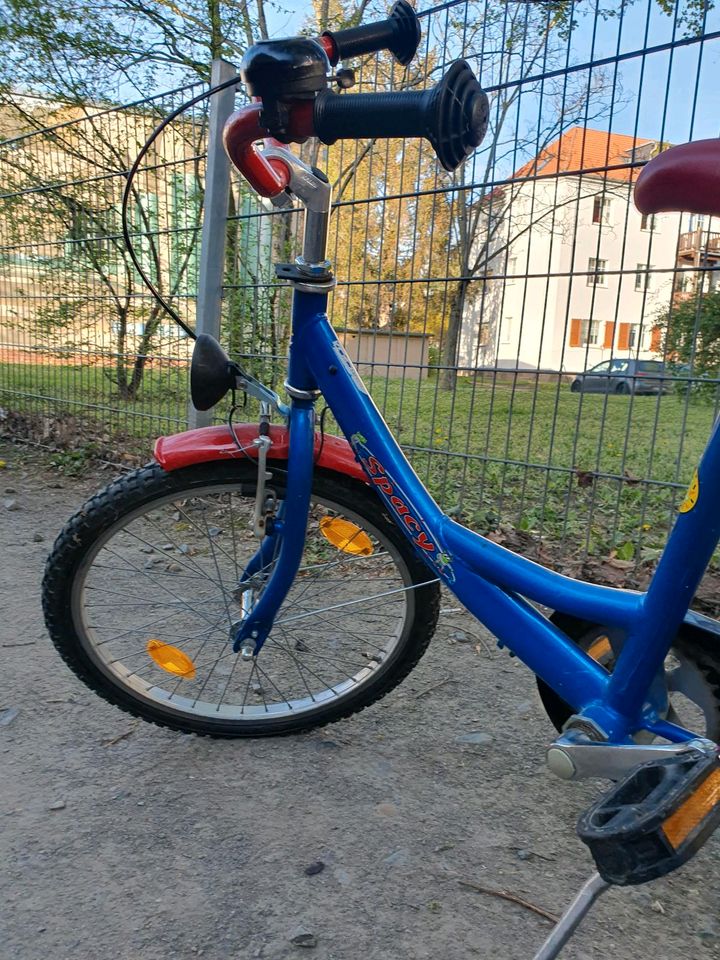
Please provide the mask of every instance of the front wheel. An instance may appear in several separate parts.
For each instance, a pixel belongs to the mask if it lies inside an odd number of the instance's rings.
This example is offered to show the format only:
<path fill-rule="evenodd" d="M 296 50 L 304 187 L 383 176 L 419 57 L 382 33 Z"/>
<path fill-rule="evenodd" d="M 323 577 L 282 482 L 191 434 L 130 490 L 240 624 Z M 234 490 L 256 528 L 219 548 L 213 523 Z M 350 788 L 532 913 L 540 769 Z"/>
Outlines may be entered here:
<path fill-rule="evenodd" d="M 393 689 L 419 660 L 434 632 L 439 610 L 439 582 L 385 512 L 377 497 L 361 482 L 341 475 L 316 473 L 302 565 L 259 656 L 247 662 L 231 649 L 236 625 L 258 599 L 277 560 L 271 554 L 249 580 L 242 575 L 260 545 L 251 532 L 257 465 L 235 461 L 197 465 L 169 473 L 155 463 L 122 477 L 87 502 L 61 532 L 48 559 L 43 586 L 43 605 L 50 638 L 73 671 L 102 697 L 136 716 L 174 729 L 218 736 L 257 736 L 289 733 L 313 728 L 361 710 Z M 285 470 L 273 463 L 271 487 L 283 503 Z"/>

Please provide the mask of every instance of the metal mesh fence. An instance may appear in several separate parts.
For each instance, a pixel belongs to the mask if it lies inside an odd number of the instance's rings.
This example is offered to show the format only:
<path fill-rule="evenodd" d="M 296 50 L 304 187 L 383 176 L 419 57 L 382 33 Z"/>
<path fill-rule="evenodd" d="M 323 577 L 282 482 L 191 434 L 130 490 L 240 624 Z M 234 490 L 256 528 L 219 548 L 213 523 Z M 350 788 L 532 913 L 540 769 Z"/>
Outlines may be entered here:
<path fill-rule="evenodd" d="M 642 165 L 669 144 L 718 135 L 715 106 L 720 14 L 693 4 L 673 4 L 670 16 L 653 0 L 608 9 L 599 3 L 499 4 L 461 0 L 423 13 L 423 42 L 416 61 L 404 70 L 382 55 L 358 64 L 356 92 L 432 86 L 456 57 L 466 58 L 491 96 L 489 135 L 471 160 L 454 175 L 439 170 L 428 142 L 397 140 L 302 146 L 303 155 L 327 170 L 336 189 L 330 242 L 338 283 L 331 300 L 331 320 L 423 481 L 450 512 L 509 546 L 538 550 L 543 559 L 609 557 L 618 569 L 652 562 L 659 552 L 680 497 L 718 413 L 718 365 L 713 354 L 719 236 L 706 219 L 675 214 L 641 217 L 632 204 L 632 187 Z M 64 121 L 66 126 L 12 138 L 0 148 L 12 171 L 27 152 L 33 156 L 32 172 L 14 172 L 0 211 L 1 386 L 8 405 L 83 411 L 140 436 L 185 421 L 187 344 L 163 325 L 117 246 L 117 198 L 128 164 L 153 123 L 191 91 L 177 91 L 153 101 Z M 300 215 L 262 205 L 236 180 L 228 217 L 222 335 L 255 374 L 281 386 L 289 334 L 290 291 L 274 279 L 273 261 L 292 259 L 300 242 Z M 192 320 L 203 164 L 204 114 L 199 109 L 178 122 L 148 159 L 138 189 L 137 232 L 149 264 Z M 82 221 L 87 194 L 103 197 L 106 227 Z M 138 391 L 125 398 L 138 355 L 148 358 Z M 110 282 L 103 265 L 105 256 L 119 265 Z M 78 337 L 68 346 L 68 312 Z M 122 309 L 129 333 L 117 340 Z M 72 138 L 85 137 L 82 154 Z"/>
<path fill-rule="evenodd" d="M 126 252 L 121 231 L 121 202 L 129 165 L 159 120 L 199 89 L 190 87 L 121 107 L 50 103 L 32 98 L 0 107 L 3 129 L 13 134 L 0 145 L 3 185 L 0 201 L 0 388 L 5 406 L 27 412 L 73 415 L 94 426 L 90 436 L 122 433 L 129 438 L 180 427 L 186 422 L 188 340 L 164 315 L 141 282 Z M 206 119 L 203 109 L 189 112 L 157 140 L 136 180 L 129 206 L 130 229 L 143 266 L 157 280 L 161 291 L 193 317 L 198 278 L 200 212 L 204 185 Z"/>

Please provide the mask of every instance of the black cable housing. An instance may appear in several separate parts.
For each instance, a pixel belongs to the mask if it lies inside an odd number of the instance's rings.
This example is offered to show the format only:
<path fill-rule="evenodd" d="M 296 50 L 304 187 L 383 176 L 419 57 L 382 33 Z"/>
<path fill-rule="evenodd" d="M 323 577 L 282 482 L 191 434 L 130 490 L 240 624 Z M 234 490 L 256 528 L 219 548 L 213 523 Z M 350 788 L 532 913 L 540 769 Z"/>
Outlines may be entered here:
<path fill-rule="evenodd" d="M 184 103 L 169 114 L 153 131 L 146 141 L 128 172 L 125 188 L 123 193 L 121 213 L 122 234 L 128 253 L 142 280 L 153 296 L 163 309 L 181 328 L 192 340 L 198 339 L 196 333 L 180 316 L 177 312 L 162 296 L 148 276 L 141 264 L 134 248 L 129 229 L 127 215 L 132 185 L 141 163 L 150 148 L 162 131 L 183 112 L 201 101 L 226 88 L 238 85 L 241 81 L 239 76 L 210 88 L 206 91 Z"/>

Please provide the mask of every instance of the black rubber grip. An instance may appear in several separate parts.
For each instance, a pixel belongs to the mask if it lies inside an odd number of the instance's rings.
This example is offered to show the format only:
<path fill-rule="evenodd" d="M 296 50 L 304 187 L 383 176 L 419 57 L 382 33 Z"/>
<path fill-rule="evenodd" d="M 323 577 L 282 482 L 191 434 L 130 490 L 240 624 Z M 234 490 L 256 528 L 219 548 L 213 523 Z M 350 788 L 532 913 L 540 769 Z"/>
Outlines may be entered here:
<path fill-rule="evenodd" d="M 420 26 L 416 13 L 408 0 L 398 0 L 392 8 L 389 19 L 373 24 L 369 24 L 337 31 L 327 31 L 322 35 L 330 37 L 335 46 L 337 54 L 336 61 L 354 57 L 362 54 L 385 50 L 390 51 L 398 62 L 404 65 L 410 63 L 417 50 L 421 36 Z"/>
<path fill-rule="evenodd" d="M 326 89 L 317 96 L 314 107 L 314 132 L 324 143 L 331 144 L 340 139 L 357 139 L 423 137 L 428 138 L 445 170 L 455 170 L 481 142 L 487 129 L 488 117 L 488 100 L 466 61 L 455 61 L 436 88 L 422 92 L 398 92 L 363 94 L 336 94 Z"/>
<path fill-rule="evenodd" d="M 314 114 L 316 135 L 325 143 L 333 143 L 339 139 L 351 139 L 405 137 L 421 137 L 425 135 L 426 121 L 426 99 L 423 93 L 413 92 L 389 92 L 365 94 L 349 94 L 339 95 L 326 90 L 317 97 Z"/>

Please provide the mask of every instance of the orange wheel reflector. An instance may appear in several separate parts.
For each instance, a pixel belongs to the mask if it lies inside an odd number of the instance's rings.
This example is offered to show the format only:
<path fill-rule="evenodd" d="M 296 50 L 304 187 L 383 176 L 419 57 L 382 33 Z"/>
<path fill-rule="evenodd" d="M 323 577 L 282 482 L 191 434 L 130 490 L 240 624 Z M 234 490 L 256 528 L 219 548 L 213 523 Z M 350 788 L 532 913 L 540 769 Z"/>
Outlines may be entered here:
<path fill-rule="evenodd" d="M 368 535 L 357 525 L 345 519 L 340 518 L 322 517 L 319 525 L 322 534 L 330 543 L 338 549 L 349 554 L 360 556 L 370 556 L 373 552 L 373 545 Z"/>
<path fill-rule="evenodd" d="M 612 652 L 611 644 L 608 637 L 604 635 L 594 641 L 587 651 L 589 656 L 596 661 L 600 661 L 602 657 Z"/>
<path fill-rule="evenodd" d="M 194 663 L 182 650 L 156 639 L 149 639 L 146 648 L 148 654 L 158 667 L 171 674 L 188 679 L 195 678 L 196 670 Z"/>
<path fill-rule="evenodd" d="M 662 829 L 673 848 L 677 849 L 684 841 L 720 801 L 720 770 L 714 770 L 700 785 L 674 812 L 662 825 Z"/>

